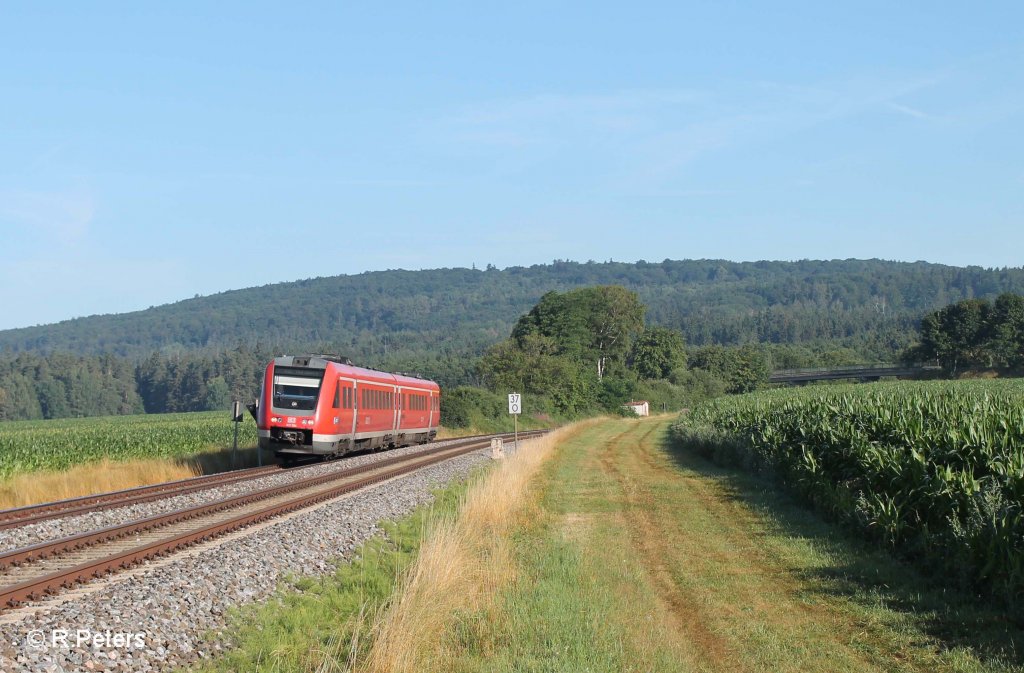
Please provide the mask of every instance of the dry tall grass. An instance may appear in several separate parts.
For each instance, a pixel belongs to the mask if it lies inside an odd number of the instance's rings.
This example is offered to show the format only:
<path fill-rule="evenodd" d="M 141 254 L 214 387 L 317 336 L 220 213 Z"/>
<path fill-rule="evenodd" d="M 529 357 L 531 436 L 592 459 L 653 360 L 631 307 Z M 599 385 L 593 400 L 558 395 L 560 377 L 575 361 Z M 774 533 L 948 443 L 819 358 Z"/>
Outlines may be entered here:
<path fill-rule="evenodd" d="M 38 472 L 16 475 L 0 483 L 0 508 L 9 508 L 128 488 L 197 476 L 201 473 L 200 467 L 194 463 L 170 459 L 146 459 L 122 462 L 104 461 L 82 465 L 60 472 Z"/>
<path fill-rule="evenodd" d="M 399 673 L 439 669 L 443 655 L 442 638 L 446 626 L 455 612 L 485 612 L 497 591 L 515 577 L 515 566 L 509 539 L 509 532 L 530 513 L 529 484 L 560 441 L 580 430 L 581 423 L 554 431 L 543 438 L 521 442 L 521 450 L 470 486 L 456 520 L 439 520 L 426 533 L 418 557 L 396 592 L 395 597 L 373 628 L 373 641 L 363 668 L 372 673 Z"/>

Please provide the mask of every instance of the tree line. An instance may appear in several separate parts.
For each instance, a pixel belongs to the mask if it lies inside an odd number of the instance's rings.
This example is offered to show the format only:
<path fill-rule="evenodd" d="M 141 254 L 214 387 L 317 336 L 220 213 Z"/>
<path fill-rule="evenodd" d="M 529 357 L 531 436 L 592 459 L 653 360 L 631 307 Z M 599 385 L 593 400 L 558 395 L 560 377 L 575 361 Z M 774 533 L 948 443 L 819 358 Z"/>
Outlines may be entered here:
<path fill-rule="evenodd" d="M 256 397 L 264 368 L 272 355 L 265 351 L 241 346 L 214 356 L 191 355 L 171 356 L 155 353 L 138 363 L 108 354 L 93 356 L 62 354 L 41 355 L 32 353 L 0 356 L 0 420 L 25 420 L 146 413 L 179 412 L 228 409 L 233 399 L 250 400 Z"/>
<path fill-rule="evenodd" d="M 771 368 L 768 350 L 751 345 L 738 347 L 706 346 L 688 351 L 681 331 L 645 323 L 646 308 L 638 294 L 620 286 L 598 286 L 548 293 L 516 322 L 509 337 L 488 349 L 476 365 L 484 387 L 496 396 L 512 391 L 525 393 L 533 408 L 570 418 L 596 412 L 620 412 L 627 401 L 644 398 L 657 410 L 674 410 L 712 396 L 750 390 L 766 383 Z M 448 418 L 460 420 L 502 411 L 494 399 L 456 389 L 455 404 L 447 403 Z"/>
<path fill-rule="evenodd" d="M 647 398 L 656 409 L 676 409 L 716 395 L 746 392 L 764 386 L 772 369 L 853 365 L 875 361 L 842 341 L 793 343 L 690 344 L 681 330 L 650 323 L 650 309 L 638 293 L 621 286 L 609 285 L 547 292 L 501 336 L 469 352 L 449 347 L 427 352 L 394 349 L 346 350 L 353 345 L 321 342 L 305 347 L 240 343 L 218 351 L 154 351 L 139 359 L 106 353 L 95 355 L 6 351 L 0 355 L 0 420 L 12 420 L 227 409 L 233 399 L 254 400 L 266 365 L 276 354 L 310 352 L 349 354 L 359 365 L 414 374 L 437 380 L 448 394 L 450 419 L 461 420 L 485 407 L 494 415 L 501 406 L 499 395 L 514 390 L 529 394 L 541 409 L 565 416 L 616 409 L 631 398 Z M 904 360 L 937 362 L 953 375 L 974 367 L 1024 371 L 1024 296 L 1006 292 L 993 299 L 961 300 L 926 314 L 910 339 L 917 344 L 903 350 Z M 468 399 L 469 408 L 459 408 L 458 399 Z"/>
<path fill-rule="evenodd" d="M 949 374 L 954 375 L 968 369 L 993 369 L 1024 370 L 1024 296 L 1005 292 L 992 301 L 985 299 L 973 299 L 956 302 L 925 315 L 921 321 L 919 343 L 904 353 L 904 361 L 932 361 L 943 367 Z"/>
<path fill-rule="evenodd" d="M 615 285 L 636 293 L 646 308 L 645 322 L 680 332 L 690 346 L 764 344 L 838 345 L 857 351 L 866 360 L 890 360 L 915 340 L 917 323 L 923 313 L 960 300 L 995 296 L 1005 292 L 1024 293 L 1024 270 L 968 268 L 877 260 L 852 260 L 738 263 L 721 260 L 665 260 L 661 262 L 556 262 L 528 267 L 407 271 L 397 270 L 303 280 L 221 293 L 120 315 L 84 317 L 50 325 L 0 331 L 0 351 L 92 355 L 107 353 L 140 361 L 156 351 L 170 356 L 200 351 L 213 357 L 242 343 L 253 349 L 269 342 L 285 350 L 319 350 L 322 345 L 378 365 L 394 359 L 420 363 L 450 352 L 457 359 L 472 359 L 509 334 L 521 315 L 529 311 L 546 292 Z"/>

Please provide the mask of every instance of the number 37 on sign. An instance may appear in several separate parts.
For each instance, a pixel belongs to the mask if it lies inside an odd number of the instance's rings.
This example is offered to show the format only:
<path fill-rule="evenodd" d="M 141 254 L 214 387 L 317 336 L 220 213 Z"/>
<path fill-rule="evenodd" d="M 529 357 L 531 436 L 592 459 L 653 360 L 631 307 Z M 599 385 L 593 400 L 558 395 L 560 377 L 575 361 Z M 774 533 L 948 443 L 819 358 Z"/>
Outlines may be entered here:
<path fill-rule="evenodd" d="M 522 405 L 521 395 L 518 393 L 510 393 L 508 396 L 509 414 L 517 415 L 521 413 Z"/>

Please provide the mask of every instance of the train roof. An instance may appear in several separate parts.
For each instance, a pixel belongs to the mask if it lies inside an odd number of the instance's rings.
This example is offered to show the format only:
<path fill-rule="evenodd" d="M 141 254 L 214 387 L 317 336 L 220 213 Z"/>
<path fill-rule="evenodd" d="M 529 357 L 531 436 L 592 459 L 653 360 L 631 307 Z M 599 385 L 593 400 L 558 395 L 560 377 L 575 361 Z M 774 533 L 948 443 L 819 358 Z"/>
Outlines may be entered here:
<path fill-rule="evenodd" d="M 325 369 L 330 366 L 334 368 L 341 373 L 379 381 L 383 383 L 393 383 L 439 390 L 439 385 L 434 381 L 404 374 L 385 372 L 361 367 L 353 365 L 349 359 L 338 356 L 320 355 L 312 355 L 290 356 L 286 355 L 274 358 L 273 362 L 274 366 L 303 367 L 317 369 Z"/>

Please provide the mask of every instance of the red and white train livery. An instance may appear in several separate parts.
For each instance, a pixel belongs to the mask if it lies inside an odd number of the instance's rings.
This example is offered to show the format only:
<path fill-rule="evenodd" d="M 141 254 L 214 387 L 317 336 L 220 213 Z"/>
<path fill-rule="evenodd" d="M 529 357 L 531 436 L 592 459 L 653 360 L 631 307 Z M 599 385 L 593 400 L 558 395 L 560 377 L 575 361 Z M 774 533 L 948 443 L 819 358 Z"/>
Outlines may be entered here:
<path fill-rule="evenodd" d="M 338 456 L 356 450 L 395 447 L 430 441 L 436 436 L 440 413 L 440 388 L 432 381 L 352 366 L 347 359 L 324 355 L 279 356 L 267 365 L 256 413 L 260 448 L 272 450 L 285 459 L 309 455 Z"/>

